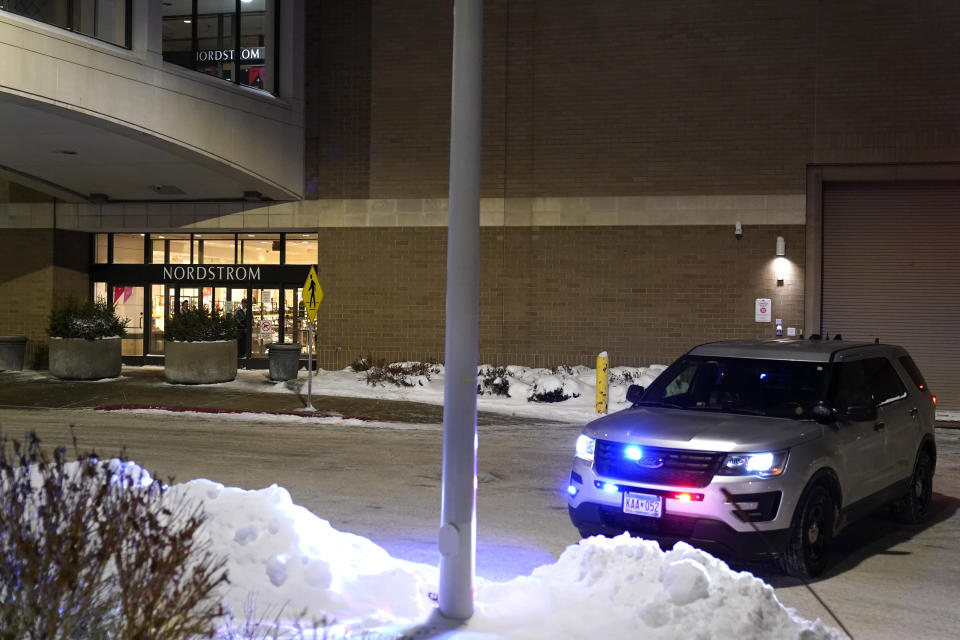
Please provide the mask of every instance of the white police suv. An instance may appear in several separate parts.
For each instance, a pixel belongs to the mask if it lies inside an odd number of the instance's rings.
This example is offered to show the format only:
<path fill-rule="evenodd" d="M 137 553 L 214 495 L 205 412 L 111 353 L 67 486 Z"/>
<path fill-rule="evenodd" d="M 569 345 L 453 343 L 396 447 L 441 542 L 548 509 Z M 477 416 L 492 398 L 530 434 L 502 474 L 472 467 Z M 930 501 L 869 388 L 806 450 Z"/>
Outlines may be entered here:
<path fill-rule="evenodd" d="M 777 559 L 785 572 L 802 577 L 816 576 L 826 568 L 833 537 L 848 523 L 886 504 L 905 523 L 920 523 L 929 513 L 936 460 L 934 421 L 936 400 L 910 356 L 899 346 L 814 339 L 715 342 L 695 347 L 664 371 L 647 389 L 633 385 L 627 392 L 633 407 L 589 422 L 578 439 L 568 490 L 569 517 L 582 535 L 629 533 L 667 543 L 682 540 L 723 555 Z"/>

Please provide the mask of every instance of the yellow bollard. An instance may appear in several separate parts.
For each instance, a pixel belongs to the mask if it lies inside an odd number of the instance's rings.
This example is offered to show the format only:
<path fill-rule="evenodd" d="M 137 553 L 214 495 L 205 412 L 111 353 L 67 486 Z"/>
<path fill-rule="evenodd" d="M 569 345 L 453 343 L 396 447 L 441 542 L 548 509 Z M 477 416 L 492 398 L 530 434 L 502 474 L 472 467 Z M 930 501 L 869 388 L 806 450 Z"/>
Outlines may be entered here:
<path fill-rule="evenodd" d="M 602 352 L 597 356 L 596 379 L 596 412 L 599 414 L 606 414 L 608 409 L 609 361 L 607 352 Z"/>

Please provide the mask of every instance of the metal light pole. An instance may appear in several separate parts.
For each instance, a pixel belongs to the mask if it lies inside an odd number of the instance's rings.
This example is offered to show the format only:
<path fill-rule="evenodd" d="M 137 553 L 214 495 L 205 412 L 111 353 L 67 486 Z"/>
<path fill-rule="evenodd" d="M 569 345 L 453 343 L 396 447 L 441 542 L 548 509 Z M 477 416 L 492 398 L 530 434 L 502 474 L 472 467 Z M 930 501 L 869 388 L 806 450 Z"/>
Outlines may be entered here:
<path fill-rule="evenodd" d="M 476 515 L 476 482 L 479 250 L 479 220 L 481 175 L 482 57 L 483 0 L 454 0 L 454 17 L 448 241 L 446 293 L 446 311 L 442 513 L 439 537 L 440 560 L 439 613 L 448 619 L 465 620 L 473 615 L 473 584 L 475 567 Z"/>

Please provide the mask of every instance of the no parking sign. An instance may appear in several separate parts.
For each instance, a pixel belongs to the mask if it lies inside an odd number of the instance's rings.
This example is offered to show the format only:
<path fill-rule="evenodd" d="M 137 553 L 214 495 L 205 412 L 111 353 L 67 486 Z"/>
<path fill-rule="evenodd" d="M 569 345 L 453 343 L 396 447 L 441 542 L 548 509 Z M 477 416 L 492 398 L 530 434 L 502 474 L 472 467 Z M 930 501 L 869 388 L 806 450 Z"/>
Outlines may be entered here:
<path fill-rule="evenodd" d="M 771 322 L 772 316 L 772 300 L 768 298 L 758 298 L 755 302 L 755 322 Z"/>

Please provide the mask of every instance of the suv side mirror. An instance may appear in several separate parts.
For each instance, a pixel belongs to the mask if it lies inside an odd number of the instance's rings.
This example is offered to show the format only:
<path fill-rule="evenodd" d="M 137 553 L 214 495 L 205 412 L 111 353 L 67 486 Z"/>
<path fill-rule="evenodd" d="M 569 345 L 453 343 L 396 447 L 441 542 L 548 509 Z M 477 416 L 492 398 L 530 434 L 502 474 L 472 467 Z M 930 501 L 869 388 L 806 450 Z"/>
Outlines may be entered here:
<path fill-rule="evenodd" d="M 849 420 L 860 422 L 874 420 L 877 418 L 877 409 L 875 405 L 853 405 L 848 407 L 845 415 Z"/>
<path fill-rule="evenodd" d="M 833 420 L 834 416 L 834 410 L 822 400 L 812 408 L 812 415 L 816 421 L 824 424 Z"/>
<path fill-rule="evenodd" d="M 628 387 L 626 394 L 626 399 L 630 402 L 635 405 L 639 402 L 644 390 L 643 386 L 633 384 Z"/>

